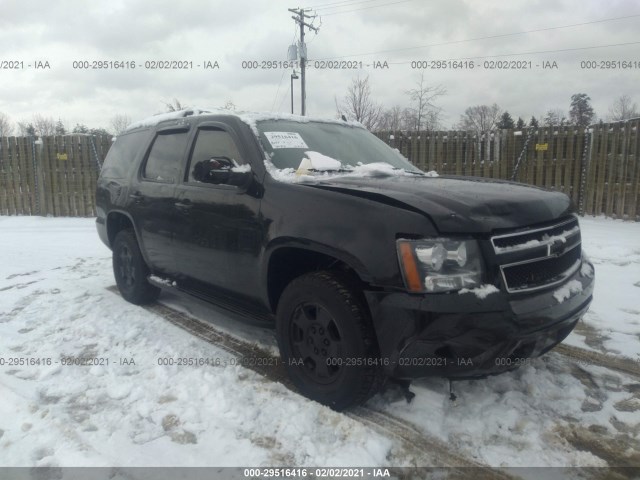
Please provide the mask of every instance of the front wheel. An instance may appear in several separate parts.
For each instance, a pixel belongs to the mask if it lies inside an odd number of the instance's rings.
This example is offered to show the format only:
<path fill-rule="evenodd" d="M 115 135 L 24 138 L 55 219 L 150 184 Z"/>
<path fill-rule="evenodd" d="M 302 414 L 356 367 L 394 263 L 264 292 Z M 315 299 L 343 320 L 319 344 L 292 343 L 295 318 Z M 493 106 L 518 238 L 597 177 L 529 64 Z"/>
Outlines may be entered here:
<path fill-rule="evenodd" d="M 150 272 L 143 258 L 139 248 L 135 234 L 133 230 L 128 229 L 121 231 L 116 235 L 113 246 L 113 256 L 112 261 L 114 274 L 118 288 L 122 296 L 128 301 L 134 304 L 139 305 L 150 303 L 156 300 L 160 293 L 160 289 L 148 283 L 147 278 Z"/>
<path fill-rule="evenodd" d="M 280 299 L 277 311 L 277 335 L 281 357 L 293 382 L 303 395 L 337 410 L 363 403 L 380 389 L 384 381 L 375 334 L 367 311 L 347 281 L 337 274 L 325 271 L 306 274 L 294 280 L 287 286 Z"/>

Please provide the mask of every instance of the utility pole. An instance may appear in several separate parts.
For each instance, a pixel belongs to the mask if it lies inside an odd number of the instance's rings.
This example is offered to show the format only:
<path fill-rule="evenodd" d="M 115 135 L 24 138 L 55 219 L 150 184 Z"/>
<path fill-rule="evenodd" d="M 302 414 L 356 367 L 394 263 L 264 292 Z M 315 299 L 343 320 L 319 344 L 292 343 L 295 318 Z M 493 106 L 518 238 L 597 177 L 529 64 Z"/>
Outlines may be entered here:
<path fill-rule="evenodd" d="M 306 46 L 304 42 L 304 28 L 305 26 L 310 29 L 315 31 L 317 33 L 319 29 L 305 22 L 305 18 L 315 18 L 315 16 L 306 15 L 305 11 L 309 11 L 309 9 L 298 8 L 300 9 L 287 9 L 297 15 L 292 17 L 295 22 L 299 24 L 300 30 L 300 44 L 299 51 L 301 75 L 301 115 L 305 117 L 306 111 L 306 70 L 305 66 L 307 57 Z"/>

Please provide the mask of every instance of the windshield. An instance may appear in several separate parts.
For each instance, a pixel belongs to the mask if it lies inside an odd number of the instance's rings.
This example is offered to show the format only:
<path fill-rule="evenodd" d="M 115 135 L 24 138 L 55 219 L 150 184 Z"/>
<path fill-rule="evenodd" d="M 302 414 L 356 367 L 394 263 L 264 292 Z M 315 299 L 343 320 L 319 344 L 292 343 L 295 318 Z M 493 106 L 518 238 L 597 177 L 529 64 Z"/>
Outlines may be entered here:
<path fill-rule="evenodd" d="M 260 140 L 264 149 L 269 155 L 274 166 L 279 169 L 290 169 L 298 170 L 303 168 L 308 171 L 349 171 L 360 165 L 381 164 L 414 173 L 422 173 L 398 152 L 366 130 L 359 127 L 331 123 L 313 122 L 304 123 L 286 120 L 267 120 L 256 122 Z"/>

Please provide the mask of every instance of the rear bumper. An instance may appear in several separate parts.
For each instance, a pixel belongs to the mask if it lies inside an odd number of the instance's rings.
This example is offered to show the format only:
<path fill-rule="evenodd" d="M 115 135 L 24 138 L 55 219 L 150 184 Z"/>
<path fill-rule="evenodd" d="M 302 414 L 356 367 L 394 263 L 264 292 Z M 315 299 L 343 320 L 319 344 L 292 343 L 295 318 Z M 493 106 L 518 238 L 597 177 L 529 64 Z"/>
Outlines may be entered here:
<path fill-rule="evenodd" d="M 413 378 L 431 376 L 444 376 L 452 378 L 477 377 L 500 373 L 525 364 L 528 359 L 542 355 L 559 343 L 568 335 L 588 309 L 592 299 L 595 278 L 582 275 L 580 269 L 566 281 L 577 280 L 583 289 L 560 302 L 554 295 L 564 284 L 542 291 L 509 295 L 502 291 L 490 294 L 482 300 L 473 293 L 454 293 L 430 295 L 414 295 L 406 293 L 370 291 L 365 292 L 370 309 L 380 348 L 382 361 L 388 375 L 401 378 Z"/>

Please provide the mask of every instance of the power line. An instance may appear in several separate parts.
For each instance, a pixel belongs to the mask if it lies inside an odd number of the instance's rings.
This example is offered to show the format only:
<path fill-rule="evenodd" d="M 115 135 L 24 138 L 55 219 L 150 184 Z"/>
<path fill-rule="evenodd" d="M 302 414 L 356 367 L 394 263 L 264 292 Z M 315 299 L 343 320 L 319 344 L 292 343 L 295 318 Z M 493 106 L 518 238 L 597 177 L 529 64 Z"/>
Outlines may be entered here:
<path fill-rule="evenodd" d="M 289 96 L 289 95 L 291 87 L 290 84 L 287 88 L 287 90 L 284 95 L 278 107 L 278 112 L 282 111 L 282 106 L 284 102 Z"/>
<path fill-rule="evenodd" d="M 276 103 L 279 92 L 286 70 L 284 68 L 283 70 L 274 99 L 272 103 L 271 112 L 274 110 L 275 104 Z"/>
<path fill-rule="evenodd" d="M 509 36 L 514 36 L 566 28 L 570 28 L 618 20 L 640 17 L 640 14 L 634 14 L 634 15 L 615 17 L 573 24 L 549 27 L 542 28 L 524 31 L 478 37 L 459 40 L 436 43 L 418 46 L 384 50 L 375 52 L 354 54 L 332 57 L 322 58 L 316 60 L 329 60 L 354 57 L 377 55 L 385 53 L 389 53 L 427 48 L 450 45 L 482 40 L 508 37 Z"/>
<path fill-rule="evenodd" d="M 286 71 L 284 68 L 283 70 L 280 81 L 279 82 L 277 90 L 273 100 L 271 110 L 269 111 L 273 111 L 275 106 L 280 88 Z M 289 44 L 293 44 L 295 42 L 297 35 L 297 29 L 298 28 L 294 27 L 294 34 L 292 40 Z"/>
<path fill-rule="evenodd" d="M 322 4 L 316 6 L 306 7 L 314 10 L 326 8 L 330 8 L 329 6 L 333 5 L 344 4 L 349 4 L 353 2 L 355 0 L 341 0 L 343 1 L 334 2 L 330 3 Z M 380 1 L 378 0 L 364 0 L 359 3 L 369 3 L 375 1 Z M 340 7 L 335 7 L 338 8 Z"/>
<path fill-rule="evenodd" d="M 321 6 L 313 9 L 316 10 L 337 9 L 349 7 L 355 5 L 384 1 L 385 0 L 349 0 L 342 2 L 338 2 L 342 5 L 326 6 Z"/>
<path fill-rule="evenodd" d="M 416 1 L 414 0 L 401 0 L 397 1 L 383 4 L 366 7 L 355 9 L 343 11 L 333 12 L 325 14 L 322 15 L 324 16 L 338 15 L 340 14 L 349 13 L 358 11 L 387 6 L 403 3 L 406 3 L 412 1 Z"/>
<path fill-rule="evenodd" d="M 640 44 L 640 40 L 635 42 L 631 42 L 594 46 L 569 48 L 539 51 L 534 51 L 492 55 L 468 57 L 463 57 L 443 59 L 441 61 L 471 60 L 477 59 L 492 58 L 527 55 L 540 54 L 574 51 L 615 47 Z M 409 61 L 405 62 L 389 62 L 389 64 L 399 65 L 412 63 Z"/>

